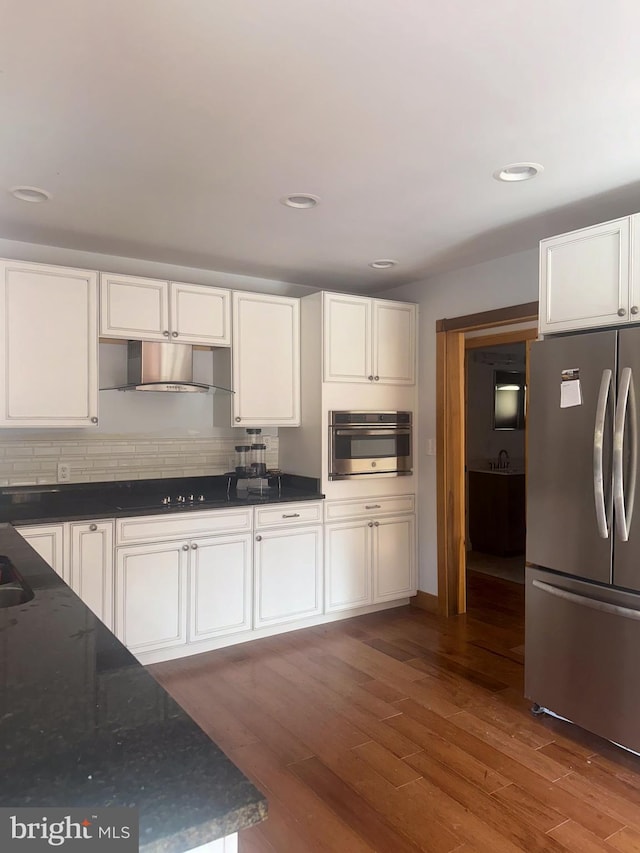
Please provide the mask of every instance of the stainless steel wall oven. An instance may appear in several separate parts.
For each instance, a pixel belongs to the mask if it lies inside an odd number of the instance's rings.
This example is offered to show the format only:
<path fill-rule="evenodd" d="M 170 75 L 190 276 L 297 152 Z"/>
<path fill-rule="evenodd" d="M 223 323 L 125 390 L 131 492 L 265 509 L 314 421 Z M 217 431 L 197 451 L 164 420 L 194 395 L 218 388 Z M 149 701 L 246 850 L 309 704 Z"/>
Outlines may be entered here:
<path fill-rule="evenodd" d="M 329 479 L 336 480 L 356 477 L 389 476 L 408 475 L 412 473 L 412 412 L 330 411 L 329 416 Z"/>

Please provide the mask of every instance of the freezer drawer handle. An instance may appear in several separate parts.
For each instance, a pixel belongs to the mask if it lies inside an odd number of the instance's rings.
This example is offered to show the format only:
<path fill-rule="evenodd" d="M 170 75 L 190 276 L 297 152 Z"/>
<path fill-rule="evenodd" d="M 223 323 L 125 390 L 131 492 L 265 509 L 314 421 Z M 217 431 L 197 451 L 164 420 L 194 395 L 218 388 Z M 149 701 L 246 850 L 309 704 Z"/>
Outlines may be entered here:
<path fill-rule="evenodd" d="M 568 591 L 535 579 L 532 583 L 534 587 L 562 599 L 602 612 L 635 620 L 640 622 L 640 611 L 602 601 Z"/>
<path fill-rule="evenodd" d="M 611 369 L 604 369 L 602 375 L 597 403 L 594 433 L 593 456 L 594 498 L 598 531 L 601 538 L 606 539 L 610 536 L 607 519 L 607 510 L 605 502 L 603 467 L 603 446 L 605 422 L 607 403 L 612 376 Z"/>
<path fill-rule="evenodd" d="M 613 469 L 614 477 L 614 503 L 618 535 L 623 542 L 628 541 L 633 512 L 636 486 L 637 452 L 637 417 L 635 392 L 631 367 L 625 367 L 622 371 L 619 387 L 614 429 Z M 628 493 L 625 497 L 624 474 L 624 463 L 623 454 L 627 411 L 628 407 L 630 411 L 630 473 L 628 485 Z"/>

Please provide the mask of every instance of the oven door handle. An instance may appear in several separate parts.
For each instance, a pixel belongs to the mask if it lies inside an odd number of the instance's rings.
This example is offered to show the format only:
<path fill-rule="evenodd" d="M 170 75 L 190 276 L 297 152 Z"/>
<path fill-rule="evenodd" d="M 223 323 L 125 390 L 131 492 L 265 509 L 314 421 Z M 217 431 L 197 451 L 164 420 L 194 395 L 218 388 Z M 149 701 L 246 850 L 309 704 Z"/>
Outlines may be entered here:
<path fill-rule="evenodd" d="M 403 428 L 395 429 L 381 428 L 379 429 L 352 427 L 348 429 L 333 429 L 335 436 L 354 436 L 358 437 L 363 436 L 397 436 L 410 435 L 412 430 Z"/>

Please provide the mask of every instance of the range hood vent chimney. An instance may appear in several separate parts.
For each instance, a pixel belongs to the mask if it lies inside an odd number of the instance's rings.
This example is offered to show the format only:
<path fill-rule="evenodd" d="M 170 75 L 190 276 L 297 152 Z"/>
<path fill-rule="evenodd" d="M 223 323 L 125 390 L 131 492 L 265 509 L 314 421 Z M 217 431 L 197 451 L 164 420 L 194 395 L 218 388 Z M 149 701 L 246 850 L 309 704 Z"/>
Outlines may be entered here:
<path fill-rule="evenodd" d="M 193 349 L 192 345 L 169 342 L 127 341 L 127 384 L 100 390 L 145 391 L 184 393 L 205 393 L 209 391 L 225 391 L 232 394 L 232 390 L 193 381 Z"/>

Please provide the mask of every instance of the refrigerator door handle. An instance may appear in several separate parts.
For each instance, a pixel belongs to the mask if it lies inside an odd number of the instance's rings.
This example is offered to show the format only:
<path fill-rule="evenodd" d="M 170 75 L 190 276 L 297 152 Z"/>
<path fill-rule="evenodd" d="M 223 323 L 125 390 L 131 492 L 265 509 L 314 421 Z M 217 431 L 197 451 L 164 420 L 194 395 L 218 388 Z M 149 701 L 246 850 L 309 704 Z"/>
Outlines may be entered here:
<path fill-rule="evenodd" d="M 622 370 L 619 387 L 614 429 L 613 472 L 614 476 L 614 502 L 617 531 L 622 542 L 628 541 L 635 499 L 638 443 L 637 416 L 635 392 L 631 367 L 626 367 Z M 628 487 L 628 494 L 625 501 L 624 473 L 624 461 L 623 456 L 627 409 L 630 408 L 630 473 Z"/>
<path fill-rule="evenodd" d="M 596 516 L 598 531 L 601 538 L 605 539 L 609 538 L 609 529 L 607 519 L 607 511 L 604 492 L 603 457 L 603 446 L 606 411 L 612 376 L 611 369 L 604 369 L 602 375 L 596 410 L 593 450 L 593 463 L 594 493 Z"/>
<path fill-rule="evenodd" d="M 640 611 L 619 605 L 581 595 L 562 588 L 551 585 L 537 579 L 532 580 L 533 586 L 544 592 L 571 602 L 602 612 L 631 619 L 640 621 Z"/>

